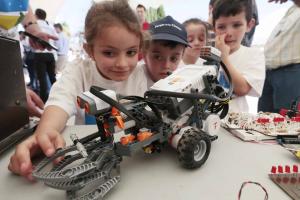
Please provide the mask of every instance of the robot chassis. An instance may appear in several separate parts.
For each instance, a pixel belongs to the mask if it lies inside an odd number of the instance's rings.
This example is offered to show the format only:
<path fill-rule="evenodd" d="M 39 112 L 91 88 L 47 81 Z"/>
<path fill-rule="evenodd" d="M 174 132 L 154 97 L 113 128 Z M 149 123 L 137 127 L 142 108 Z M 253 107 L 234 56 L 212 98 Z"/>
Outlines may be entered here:
<path fill-rule="evenodd" d="M 74 200 L 87 200 L 102 199 L 120 180 L 120 165 L 123 156 L 130 156 L 136 151 L 142 149 L 147 153 L 160 152 L 163 146 L 169 143 L 177 150 L 180 163 L 186 168 L 199 168 L 207 159 L 209 155 L 212 141 L 218 138 L 214 134 L 220 126 L 220 118 L 224 118 L 228 111 L 228 103 L 233 90 L 230 77 L 226 67 L 220 61 L 219 52 L 209 46 L 202 50 L 202 57 L 207 60 L 206 65 L 202 67 L 197 66 L 185 67 L 174 72 L 169 76 L 155 83 L 149 91 L 145 92 L 144 97 L 118 95 L 113 91 L 92 86 L 89 92 L 85 92 L 77 97 L 77 102 L 80 107 L 85 109 L 86 113 L 94 115 L 98 129 L 97 132 L 80 139 L 74 134 L 70 135 L 73 145 L 57 150 L 52 157 L 43 159 L 35 168 L 33 175 L 36 179 L 42 181 L 48 186 L 58 189 L 67 191 L 67 198 Z M 226 73 L 231 86 L 227 92 L 219 84 L 217 80 L 220 64 Z M 61 161 L 49 170 L 49 166 L 55 159 L 63 157 Z M 123 131 L 124 136 L 118 141 L 114 138 L 114 134 Z"/>

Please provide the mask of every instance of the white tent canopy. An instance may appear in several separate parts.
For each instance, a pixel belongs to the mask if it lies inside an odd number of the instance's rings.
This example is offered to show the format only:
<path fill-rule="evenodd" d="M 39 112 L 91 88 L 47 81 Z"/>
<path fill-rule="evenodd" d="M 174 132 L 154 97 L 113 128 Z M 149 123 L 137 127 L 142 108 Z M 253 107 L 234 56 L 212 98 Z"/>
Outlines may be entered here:
<path fill-rule="evenodd" d="M 71 33 L 75 33 L 83 30 L 85 15 L 91 4 L 92 0 L 51 0 L 53 1 L 45 0 L 30 0 L 33 9 L 40 8 L 44 9 L 48 14 L 47 20 L 51 22 L 65 22 L 69 25 Z M 185 2 L 181 0 L 128 0 L 133 9 L 139 4 L 142 4 L 146 7 L 152 7 L 157 8 L 158 6 L 163 5 L 165 10 L 165 15 L 170 15 L 180 22 L 182 22 L 192 17 L 197 17 L 206 20 L 208 13 L 208 6 L 209 0 L 189 0 Z M 264 44 L 271 31 L 286 11 L 292 4 L 292 1 L 281 5 L 279 4 L 269 3 L 266 1 L 260 1 L 256 0 L 259 12 L 260 24 L 257 28 L 254 38 L 253 44 Z M 96 1 L 103 1 L 101 0 L 93 0 Z"/>

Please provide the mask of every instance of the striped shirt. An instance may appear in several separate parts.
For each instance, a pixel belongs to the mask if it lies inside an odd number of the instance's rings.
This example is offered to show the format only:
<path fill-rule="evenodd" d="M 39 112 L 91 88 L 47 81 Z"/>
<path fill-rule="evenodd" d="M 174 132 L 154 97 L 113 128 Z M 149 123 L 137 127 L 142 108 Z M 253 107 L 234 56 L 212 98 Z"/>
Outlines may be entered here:
<path fill-rule="evenodd" d="M 269 69 L 275 69 L 280 67 L 295 63 L 300 63 L 300 9 L 297 5 L 293 5 L 286 13 L 279 23 L 272 32 L 265 46 L 265 50 L 266 68 Z"/>

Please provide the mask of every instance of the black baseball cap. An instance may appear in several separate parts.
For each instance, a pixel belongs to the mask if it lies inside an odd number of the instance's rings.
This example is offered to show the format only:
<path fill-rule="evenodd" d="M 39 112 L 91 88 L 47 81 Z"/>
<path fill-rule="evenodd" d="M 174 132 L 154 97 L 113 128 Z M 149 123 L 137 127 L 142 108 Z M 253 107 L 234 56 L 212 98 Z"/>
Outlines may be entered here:
<path fill-rule="evenodd" d="M 164 17 L 164 18 L 151 23 L 150 26 L 151 39 L 154 40 L 164 40 L 173 41 L 177 42 L 186 46 L 191 46 L 188 44 L 187 37 L 187 33 L 184 26 L 180 23 L 175 20 L 170 16 L 169 16 Z"/>

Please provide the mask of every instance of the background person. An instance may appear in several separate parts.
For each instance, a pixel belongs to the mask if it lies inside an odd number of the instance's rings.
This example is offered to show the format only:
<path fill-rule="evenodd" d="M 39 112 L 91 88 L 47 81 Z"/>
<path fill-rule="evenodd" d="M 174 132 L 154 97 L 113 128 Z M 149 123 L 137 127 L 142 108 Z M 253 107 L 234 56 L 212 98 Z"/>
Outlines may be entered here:
<path fill-rule="evenodd" d="M 56 66 L 56 72 L 61 72 L 64 68 L 66 64 L 68 61 L 69 43 L 69 40 L 66 35 L 63 31 L 63 28 L 61 24 L 59 23 L 55 24 L 54 25 L 55 30 L 58 35 L 58 40 L 54 41 L 54 45 L 58 48 Z"/>
<path fill-rule="evenodd" d="M 184 65 L 193 64 L 199 65 L 203 65 L 204 61 L 206 61 L 201 58 L 200 59 L 200 54 L 201 48 L 207 44 L 208 34 L 207 26 L 206 23 L 201 20 L 197 18 L 192 18 L 190 19 L 185 21 L 183 24 L 187 32 L 187 36 L 188 42 L 190 47 L 187 47 L 184 52 L 184 54 L 182 60 Z"/>
<path fill-rule="evenodd" d="M 22 1 L 12 0 L 10 1 L 4 1 L 0 6 L 0 11 L 6 13 L 6 15 L 0 15 L 0 36 L 16 39 L 18 40 L 18 33 L 16 25 L 21 22 L 25 30 L 30 33 L 47 41 L 50 39 L 57 39 L 56 37 L 47 33 L 43 32 L 37 24 L 35 15 L 33 13 L 27 1 Z M 35 95 L 33 91 L 27 88 L 26 89 L 26 94 L 27 98 L 28 110 L 30 115 L 39 117 L 43 108 L 44 104 L 40 102 L 40 98 L 36 95 Z M 33 48 L 38 49 L 43 49 L 43 47 L 38 43 L 30 39 L 29 40 L 30 44 Z M 4 16 L 11 16 L 13 15 L 15 19 L 13 23 L 9 23 Z M 9 3 L 14 6 L 11 6 L 6 5 Z"/>
<path fill-rule="evenodd" d="M 257 5 L 255 0 L 251 0 L 252 2 L 252 11 L 253 19 L 255 20 L 255 24 L 248 33 L 247 31 L 242 41 L 242 45 L 249 47 L 251 46 L 253 39 L 256 27 L 259 23 L 258 12 Z"/>
<path fill-rule="evenodd" d="M 55 69 L 56 68 L 55 59 L 56 54 L 55 50 L 50 50 L 46 49 L 42 50 L 38 49 L 34 49 L 34 64 L 37 75 L 37 76 L 39 83 L 39 92 L 41 99 L 45 102 L 47 101 L 49 93 L 49 89 L 56 80 L 56 76 Z M 37 19 L 37 23 L 43 32 L 50 34 L 48 35 L 53 35 L 57 36 L 55 31 L 53 27 L 46 21 L 47 14 L 45 10 L 39 8 L 35 10 L 35 15 Z M 54 44 L 53 40 L 50 40 L 49 43 Z M 49 86 L 48 80 L 50 81 L 50 85 Z"/>
<path fill-rule="evenodd" d="M 300 91 L 299 87 L 300 83 L 300 15 L 300 0 L 293 0 L 294 4 L 289 9 L 279 23 L 273 30 L 268 40 L 265 45 L 266 69 L 266 79 L 265 81 L 262 95 L 258 103 L 258 111 L 269 112 L 279 112 L 281 108 L 290 108 L 291 102 L 300 96 Z M 282 3 L 287 1 L 284 0 L 280 1 L 273 1 Z M 272 0 L 268 2 L 273 2 Z"/>
<path fill-rule="evenodd" d="M 149 25 L 150 25 L 146 20 L 146 11 L 147 11 L 145 6 L 141 4 L 138 4 L 136 8 L 136 12 L 139 20 L 141 24 L 142 30 L 147 30 L 149 29 Z"/>

